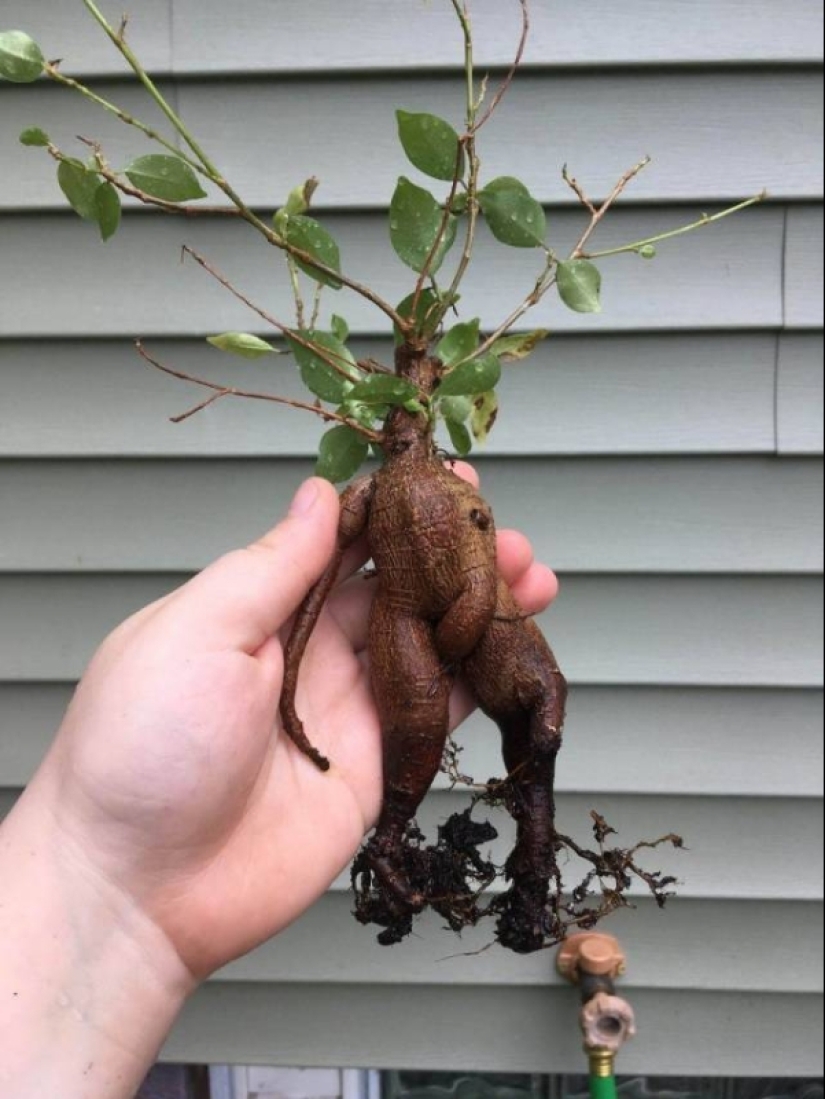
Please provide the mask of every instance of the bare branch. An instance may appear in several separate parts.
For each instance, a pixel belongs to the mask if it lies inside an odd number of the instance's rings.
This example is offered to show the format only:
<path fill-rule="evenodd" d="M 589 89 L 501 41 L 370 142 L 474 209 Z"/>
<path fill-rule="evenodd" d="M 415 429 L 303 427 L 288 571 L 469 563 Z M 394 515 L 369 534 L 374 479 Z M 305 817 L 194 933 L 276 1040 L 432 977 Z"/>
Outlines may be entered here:
<path fill-rule="evenodd" d="M 508 92 L 522 64 L 531 26 L 528 0 L 519 0 L 521 6 L 522 20 L 522 32 L 516 56 L 509 72 L 503 81 L 482 117 L 473 124 L 473 132 L 477 133 L 491 118 Z"/>
<path fill-rule="evenodd" d="M 183 253 L 192 257 L 197 264 L 241 302 L 294 343 L 310 351 L 348 381 L 353 381 L 350 370 L 351 362 L 336 355 L 328 349 L 315 343 L 300 332 L 285 325 L 254 303 L 239 290 L 234 285 L 226 276 L 222 274 L 199 253 L 187 244 L 182 247 Z"/>
<path fill-rule="evenodd" d="M 213 396 L 183 415 L 173 418 L 173 422 L 181 422 L 218 400 L 227 397 L 233 397 L 270 402 L 310 412 L 327 422 L 333 422 L 347 426 L 361 435 L 369 441 L 381 445 L 384 436 L 365 427 L 357 421 L 309 403 L 290 399 L 271 394 L 244 390 L 211 382 L 206 379 L 177 370 L 160 363 L 149 354 L 141 341 L 136 341 L 135 345 L 139 354 L 149 365 L 163 373 L 185 382 L 213 391 Z"/>
<path fill-rule="evenodd" d="M 571 259 L 580 258 L 586 245 L 602 220 L 628 186 L 651 162 L 651 158 L 646 156 L 632 168 L 623 174 L 601 206 L 595 209 L 585 200 L 592 213 L 590 224 L 580 238 L 571 255 Z"/>

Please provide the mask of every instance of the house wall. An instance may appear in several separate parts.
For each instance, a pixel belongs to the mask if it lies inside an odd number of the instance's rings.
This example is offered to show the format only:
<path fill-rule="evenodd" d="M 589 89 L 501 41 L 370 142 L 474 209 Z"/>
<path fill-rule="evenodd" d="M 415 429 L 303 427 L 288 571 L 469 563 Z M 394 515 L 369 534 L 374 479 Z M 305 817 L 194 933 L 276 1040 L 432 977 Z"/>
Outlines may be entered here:
<path fill-rule="evenodd" d="M 662 913 L 646 898 L 610 922 L 631 956 L 624 988 L 638 1011 L 641 1034 L 623 1056 L 623 1072 L 666 1075 L 814 1075 L 821 1072 L 822 906 L 822 5 L 812 0 L 537 1 L 525 72 L 484 145 L 491 173 L 518 173 L 547 205 L 556 247 L 573 242 L 583 216 L 559 178 L 565 161 L 598 197 L 645 152 L 655 160 L 601 231 L 603 247 L 643 238 L 767 187 L 768 203 L 662 248 L 653 264 L 627 256 L 605 265 L 604 315 L 592 318 L 542 306 L 536 321 L 555 333 L 528 365 L 511 368 L 502 387 L 503 418 L 477 465 L 501 523 L 524 527 L 562 576 L 562 596 L 542 622 L 573 685 L 558 811 L 567 831 L 581 830 L 595 806 L 629 838 L 674 830 L 685 835 L 688 851 L 654 860 L 680 877 L 679 898 Z M 67 145 L 76 133 L 104 138 L 114 160 L 142 149 L 139 139 L 56 88 L 0 85 L 0 812 L 7 809 L 36 766 L 86 660 L 112 625 L 219 554 L 264 530 L 310 467 L 319 429 L 294 414 L 225 403 L 176 428 L 167 419 L 193 403 L 185 387 L 145 370 L 129 345 L 135 334 L 150 339 L 160 357 L 188 371 L 214 363 L 203 336 L 257 324 L 195 267 L 178 264 L 181 241 L 198 247 L 276 314 L 289 316 L 289 286 L 272 251 L 218 218 L 184 224 L 130 209 L 122 231 L 106 248 L 66 208 L 47 163 L 15 143 L 20 129 L 38 123 Z M 250 202 L 272 210 L 299 181 L 319 175 L 318 211 L 340 240 L 346 268 L 399 301 L 410 285 L 386 238 L 386 208 L 396 174 L 408 170 L 395 138 L 394 107 L 458 114 L 460 44 L 445 1 L 135 0 L 132 40 L 218 162 Z M 456 942 L 431 919 L 404 945 L 387 952 L 353 921 L 344 880 L 287 933 L 220 973 L 192 1000 L 165 1050 L 173 1061 L 570 1072 L 582 1067 L 573 995 L 554 975 L 551 955 L 463 954 L 485 944 L 483 935 Z M 93 25 L 66 0 L 0 0 L 0 25 L 21 27 L 130 110 L 142 99 Z M 531 283 L 535 259 L 483 239 L 461 308 L 494 325 Z M 474 0 L 481 64 L 505 66 L 515 44 L 517 4 Z M 362 352 L 385 357 L 391 349 L 381 315 L 343 293 L 335 308 L 349 317 Z M 463 763 L 485 777 L 499 769 L 494 732 L 477 718 L 467 728 Z M 441 784 L 421 815 L 429 828 L 464 800 Z M 217 370 L 260 382 L 263 368 L 218 361 Z M 278 377 L 275 388 L 297 393 L 294 380 Z M 101 4 L 117 20 L 123 5 Z"/>

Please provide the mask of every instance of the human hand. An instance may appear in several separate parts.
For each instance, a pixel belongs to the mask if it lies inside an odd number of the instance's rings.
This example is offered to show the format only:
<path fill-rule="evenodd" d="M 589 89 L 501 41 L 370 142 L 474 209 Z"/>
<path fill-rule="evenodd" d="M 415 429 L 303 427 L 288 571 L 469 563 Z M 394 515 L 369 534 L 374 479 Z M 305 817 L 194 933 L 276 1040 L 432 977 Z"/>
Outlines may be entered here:
<path fill-rule="evenodd" d="M 59 844 L 157 927 L 196 981 L 275 934 L 314 902 L 348 863 L 377 817 L 381 796 L 380 732 L 370 691 L 365 646 L 372 585 L 359 576 L 342 582 L 329 600 L 300 668 L 298 706 L 311 739 L 334 764 L 324 775 L 282 733 L 277 714 L 283 671 L 283 645 L 295 610 L 332 555 L 338 516 L 337 494 L 326 482 L 312 480 L 302 487 L 289 516 L 258 543 L 223 557 L 181 588 L 130 618 L 105 641 L 87 670 L 32 793 L 50 801 Z M 499 567 L 527 612 L 543 609 L 556 590 L 552 572 L 534 563 L 528 542 L 514 531 L 500 533 Z M 457 690 L 453 707 L 455 724 L 468 713 L 472 702 Z M 364 551 L 349 554 L 345 570 L 351 573 L 363 564 Z"/>

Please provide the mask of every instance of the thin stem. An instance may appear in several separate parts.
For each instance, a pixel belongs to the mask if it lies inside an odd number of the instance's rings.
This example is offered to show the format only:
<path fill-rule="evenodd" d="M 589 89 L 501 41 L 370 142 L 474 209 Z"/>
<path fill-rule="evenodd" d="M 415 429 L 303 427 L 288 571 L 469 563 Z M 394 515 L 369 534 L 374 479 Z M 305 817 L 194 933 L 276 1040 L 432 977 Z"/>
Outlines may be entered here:
<path fill-rule="evenodd" d="M 348 426 L 373 443 L 380 444 L 384 441 L 380 433 L 372 431 L 353 419 L 329 411 L 309 403 L 281 397 L 276 395 L 243 390 L 218 384 L 161 364 L 148 353 L 141 341 L 136 341 L 135 346 L 139 354 L 149 365 L 163 373 L 178 379 L 213 391 L 214 396 L 180 416 L 174 418 L 174 422 L 181 422 L 218 400 L 227 397 L 235 397 L 270 402 L 310 412 L 327 422 L 335 422 Z"/>
<path fill-rule="evenodd" d="M 286 255 L 287 263 L 296 311 L 296 321 L 298 328 L 302 330 L 306 328 L 305 320 L 304 303 L 300 285 L 298 269 L 296 262 L 291 255 Z"/>
<path fill-rule="evenodd" d="M 77 139 L 94 150 L 96 165 L 95 171 L 124 195 L 135 198 L 145 205 L 155 207 L 165 213 L 193 217 L 207 216 L 240 218 L 241 214 L 237 209 L 226 207 L 189 206 L 171 202 L 153 197 L 140 189 L 127 183 L 111 169 L 103 155 L 99 143 L 81 136 Z M 58 162 L 74 160 L 52 144 L 48 144 L 47 152 Z"/>
<path fill-rule="evenodd" d="M 646 156 L 620 178 L 602 205 L 597 208 L 590 202 L 575 180 L 568 176 L 565 168 L 565 179 L 573 189 L 580 197 L 586 207 L 591 213 L 591 220 L 571 254 L 571 259 L 580 258 L 586 245 L 602 220 L 629 185 L 651 162 L 651 158 Z"/>
<path fill-rule="evenodd" d="M 209 176 L 202 165 L 183 152 L 179 147 L 152 128 L 113 103 L 99 95 L 78 81 L 66 76 L 52 63 L 47 63 L 44 68 L 46 75 L 55 82 L 76 91 L 109 113 L 113 114 L 122 122 L 137 129 L 150 139 L 158 143 L 179 158 L 184 160 L 195 171 L 204 176 Z"/>
<path fill-rule="evenodd" d="M 450 0 L 462 27 L 465 41 L 465 67 L 467 110 L 467 126 L 470 131 L 475 121 L 476 110 L 474 64 L 474 47 L 468 5 L 460 0 Z"/>
<path fill-rule="evenodd" d="M 758 195 L 713 215 L 703 215 L 699 220 L 674 230 L 653 236 L 627 245 L 592 253 L 580 252 L 581 258 L 596 259 L 608 257 L 625 253 L 636 252 L 645 247 L 686 234 L 705 227 L 765 201 L 768 193 L 763 192 Z"/>
<path fill-rule="evenodd" d="M 492 101 L 482 117 L 474 123 L 473 128 L 476 133 L 489 121 L 510 89 L 521 65 L 530 33 L 530 16 L 528 0 L 519 0 L 522 12 L 522 32 L 515 59 L 508 74 L 497 91 Z"/>
<path fill-rule="evenodd" d="M 556 276 L 554 272 L 550 278 L 554 262 L 549 256 L 545 270 L 536 282 L 533 290 L 527 297 L 513 312 L 481 345 L 474 357 L 480 357 L 488 352 L 496 342 L 510 330 L 522 317 L 539 303 L 556 282 Z"/>
<path fill-rule="evenodd" d="M 314 294 L 312 314 L 310 322 L 310 329 L 314 330 L 317 326 L 319 322 L 324 287 L 322 283 L 316 282 Z"/>
<path fill-rule="evenodd" d="M 199 253 L 188 245 L 184 245 L 182 249 L 183 254 L 191 256 L 197 264 L 241 302 L 294 343 L 315 355 L 348 381 L 353 381 L 351 370 L 351 362 L 318 345 L 298 331 L 285 325 L 254 303 L 237 288 Z"/>
<path fill-rule="evenodd" d="M 117 31 L 110 25 L 93 0 L 82 0 L 86 8 L 102 28 L 130 66 L 149 94 L 212 178 L 218 177 L 220 173 L 197 142 L 189 132 L 180 118 L 165 99 L 125 40 L 125 28 L 123 24 Z"/>
<path fill-rule="evenodd" d="M 240 217 L 258 231 L 273 246 L 309 264 L 338 281 L 381 310 L 395 325 L 402 327 L 405 322 L 391 305 L 367 287 L 337 271 L 333 271 L 314 257 L 290 244 L 258 217 L 231 186 L 190 133 L 183 122 L 160 92 L 126 42 L 123 24 L 118 32 L 110 25 L 93 0 L 83 0 L 84 5 L 101 27 L 127 62 L 152 98 L 201 163 L 206 175 L 229 199 L 239 212 Z"/>

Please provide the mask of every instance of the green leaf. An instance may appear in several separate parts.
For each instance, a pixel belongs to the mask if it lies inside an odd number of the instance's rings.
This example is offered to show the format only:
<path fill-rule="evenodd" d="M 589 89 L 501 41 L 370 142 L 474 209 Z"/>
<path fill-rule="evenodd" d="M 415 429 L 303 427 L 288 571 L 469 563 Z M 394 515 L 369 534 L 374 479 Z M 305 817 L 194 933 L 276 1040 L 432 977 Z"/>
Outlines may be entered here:
<path fill-rule="evenodd" d="M 503 337 L 495 343 L 490 350 L 504 362 L 525 360 L 549 334 L 549 330 L 538 330 L 528 333 L 514 334 Z"/>
<path fill-rule="evenodd" d="M 19 140 L 22 145 L 30 147 L 46 147 L 50 144 L 51 138 L 41 129 L 36 127 L 32 127 L 24 130 L 20 135 Z"/>
<path fill-rule="evenodd" d="M 350 400 L 350 395 L 337 410 L 339 415 L 355 421 L 365 427 L 371 428 L 375 422 L 385 419 L 389 412 L 389 406 L 365 404 Z"/>
<path fill-rule="evenodd" d="M 443 302 L 437 293 L 430 289 L 424 289 L 420 295 L 415 313 L 415 335 L 427 340 L 431 339 L 435 333 L 439 323 L 438 319 L 442 310 Z M 404 319 L 411 319 L 413 315 L 413 307 L 415 296 L 413 292 L 398 305 L 396 312 Z M 403 343 L 403 337 L 397 326 L 394 328 L 396 345 Z"/>
<path fill-rule="evenodd" d="M 446 423 L 452 444 L 457 454 L 461 457 L 465 457 L 471 453 L 473 445 L 471 436 L 468 430 L 463 423 L 459 423 L 448 419 Z"/>
<path fill-rule="evenodd" d="M 111 183 L 105 181 L 99 185 L 95 194 L 95 200 L 97 211 L 96 219 L 104 242 L 112 238 L 120 227 L 122 215 L 122 207 L 119 193 Z"/>
<path fill-rule="evenodd" d="M 435 354 L 447 368 L 470 358 L 479 346 L 480 338 L 480 320 L 475 320 L 454 326 L 442 339 L 436 347 Z"/>
<path fill-rule="evenodd" d="M 470 397 L 464 396 L 459 397 L 446 397 L 439 402 L 438 409 L 445 420 L 455 423 L 464 423 L 469 419 L 473 409 L 473 403 Z"/>
<path fill-rule="evenodd" d="M 501 378 L 501 364 L 495 355 L 489 353 L 481 358 L 462 362 L 444 377 L 437 391 L 438 397 L 453 396 L 471 396 L 484 393 L 494 388 Z"/>
<path fill-rule="evenodd" d="M 191 167 L 179 157 L 159 154 L 149 154 L 136 159 L 124 169 L 124 173 L 133 186 L 153 198 L 168 202 L 179 203 L 206 197 L 206 193 L 201 186 L 197 176 Z"/>
<path fill-rule="evenodd" d="M 501 242 L 514 247 L 531 248 L 543 246 L 547 231 L 547 221 L 543 207 L 532 197 L 523 183 L 510 177 L 501 177 L 485 187 L 479 194 L 479 203 L 492 233 Z"/>
<path fill-rule="evenodd" d="M 598 267 L 586 260 L 578 259 L 559 263 L 557 271 L 557 287 L 562 300 L 571 310 L 581 313 L 601 313 L 601 295 L 602 277 Z"/>
<path fill-rule="evenodd" d="M 0 32 L 0 78 L 16 83 L 32 83 L 41 76 L 45 63 L 45 57 L 36 42 L 24 32 L 11 30 Z"/>
<path fill-rule="evenodd" d="M 397 116 L 400 140 L 407 156 L 413 165 L 425 174 L 439 180 L 448 181 L 463 177 L 466 163 L 458 134 L 449 123 L 432 114 L 412 114 L 399 109 Z"/>
<path fill-rule="evenodd" d="M 334 483 L 338 483 L 348 480 L 356 473 L 368 456 L 369 450 L 367 441 L 353 429 L 344 424 L 333 428 L 322 437 L 319 450 L 319 457 L 316 467 L 316 474 Z"/>
<path fill-rule="evenodd" d="M 346 343 L 349 337 L 350 333 L 349 325 L 345 319 L 338 315 L 333 315 L 331 319 L 331 329 L 334 336 L 342 343 Z"/>
<path fill-rule="evenodd" d="M 434 197 L 426 190 L 418 187 L 405 177 L 401 177 L 392 199 L 390 211 L 390 233 L 393 246 L 401 261 L 417 272 L 422 272 L 432 252 L 440 233 L 444 219 L 444 212 Z M 429 264 L 428 272 L 435 275 L 455 240 L 457 229 L 457 220 L 450 215 L 440 244 Z"/>
<path fill-rule="evenodd" d="M 318 178 L 312 177 L 303 184 L 291 191 L 283 208 L 283 212 L 289 217 L 306 214 L 309 210 L 312 198 L 319 185 Z"/>
<path fill-rule="evenodd" d="M 236 355 L 245 359 L 253 360 L 258 359 L 270 354 L 275 354 L 275 350 L 268 342 L 253 335 L 242 333 L 231 332 L 207 338 L 209 344 L 219 350 Z"/>
<path fill-rule="evenodd" d="M 60 162 L 57 173 L 58 183 L 65 196 L 76 213 L 85 220 L 97 222 L 99 218 L 97 199 L 97 192 L 101 182 L 97 173 L 89 170 L 81 161 L 73 159 L 67 159 Z"/>
<path fill-rule="evenodd" d="M 349 395 L 351 383 L 360 381 L 362 377 L 352 354 L 340 340 L 330 334 L 313 330 L 307 330 L 300 333 L 303 338 L 316 346 L 318 350 L 311 350 L 288 337 L 288 341 L 298 363 L 304 383 L 311 392 L 325 401 L 338 405 Z"/>
<path fill-rule="evenodd" d="M 473 411 L 471 419 L 471 427 L 473 435 L 478 442 L 483 445 L 486 441 L 497 419 L 499 408 L 498 395 L 493 391 L 478 395 L 473 404 Z"/>
<path fill-rule="evenodd" d="M 287 242 L 311 256 L 320 263 L 340 274 L 341 262 L 339 247 L 329 232 L 314 219 L 306 216 L 290 216 L 286 224 L 285 235 Z M 298 258 L 294 257 L 296 264 L 303 272 L 316 281 L 335 290 L 341 289 L 342 285 L 341 281 Z"/>
<path fill-rule="evenodd" d="M 382 405 L 404 405 L 417 397 L 417 389 L 409 380 L 392 375 L 382 374 L 375 374 L 365 378 L 357 384 L 347 395 L 348 400 L 369 404 Z"/>

